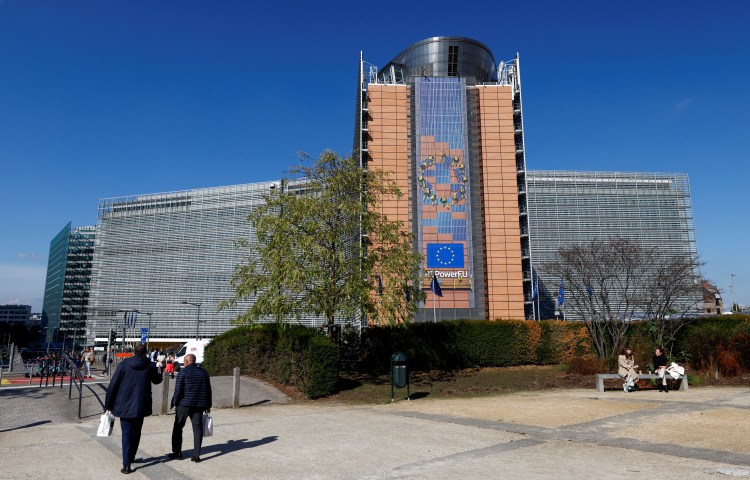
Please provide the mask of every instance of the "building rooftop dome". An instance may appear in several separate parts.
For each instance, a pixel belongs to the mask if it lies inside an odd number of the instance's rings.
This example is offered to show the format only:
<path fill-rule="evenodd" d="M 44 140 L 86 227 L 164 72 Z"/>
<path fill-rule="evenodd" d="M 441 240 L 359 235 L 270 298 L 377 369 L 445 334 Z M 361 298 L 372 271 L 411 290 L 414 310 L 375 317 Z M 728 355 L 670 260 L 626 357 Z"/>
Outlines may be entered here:
<path fill-rule="evenodd" d="M 394 66 L 400 67 L 407 80 L 412 77 L 422 76 L 431 77 L 444 77 L 451 76 L 467 78 L 471 78 L 478 83 L 497 81 L 497 65 L 490 49 L 484 44 L 471 38 L 456 36 L 437 36 L 418 41 L 405 49 L 391 60 L 379 73 L 382 73 Z"/>

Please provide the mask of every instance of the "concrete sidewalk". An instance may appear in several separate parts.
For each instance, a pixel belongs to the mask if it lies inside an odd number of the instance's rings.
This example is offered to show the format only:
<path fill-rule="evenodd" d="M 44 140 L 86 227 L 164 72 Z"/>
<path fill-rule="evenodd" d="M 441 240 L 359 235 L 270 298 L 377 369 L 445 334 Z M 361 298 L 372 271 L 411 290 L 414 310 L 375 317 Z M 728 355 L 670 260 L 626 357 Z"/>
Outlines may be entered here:
<path fill-rule="evenodd" d="M 243 409 L 214 409 L 215 436 L 204 439 L 201 463 L 168 459 L 173 415 L 147 417 L 133 479 L 400 479 L 574 478 L 578 480 L 612 478 L 714 479 L 750 476 L 750 388 L 693 388 L 688 392 L 672 392 L 666 395 L 651 391 L 630 394 L 587 390 L 546 391 L 470 399 L 438 400 L 426 398 L 386 405 L 355 407 L 314 402 L 280 403 L 260 394 Z M 95 437 L 98 415 L 80 421 L 46 421 L 45 414 L 32 406 L 69 402 L 65 396 L 33 390 L 10 394 L 2 388 L 0 395 L 3 407 L 0 424 L 0 479 L 122 479 L 119 424 L 111 438 Z M 192 438 L 188 425 L 184 434 L 185 455 L 191 456 Z M 6 409 L 18 416 L 9 419 Z"/>

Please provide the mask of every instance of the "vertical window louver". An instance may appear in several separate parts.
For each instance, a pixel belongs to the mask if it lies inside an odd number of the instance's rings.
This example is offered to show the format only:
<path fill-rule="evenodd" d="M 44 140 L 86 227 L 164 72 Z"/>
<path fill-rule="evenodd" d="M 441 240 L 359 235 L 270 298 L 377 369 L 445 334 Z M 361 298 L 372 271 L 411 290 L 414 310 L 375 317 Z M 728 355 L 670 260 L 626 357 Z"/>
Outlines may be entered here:
<path fill-rule="evenodd" d="M 454 76 L 452 77 L 458 76 L 458 46 L 449 46 L 448 55 L 448 76 Z"/>

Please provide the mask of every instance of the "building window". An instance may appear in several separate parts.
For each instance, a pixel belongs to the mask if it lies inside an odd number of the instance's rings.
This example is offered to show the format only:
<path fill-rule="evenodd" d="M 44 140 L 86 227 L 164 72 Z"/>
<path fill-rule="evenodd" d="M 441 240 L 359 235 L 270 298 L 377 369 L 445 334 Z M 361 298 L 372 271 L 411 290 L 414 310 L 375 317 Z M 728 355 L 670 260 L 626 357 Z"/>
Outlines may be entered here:
<path fill-rule="evenodd" d="M 458 76 L 458 46 L 449 46 L 448 57 L 448 76 Z"/>

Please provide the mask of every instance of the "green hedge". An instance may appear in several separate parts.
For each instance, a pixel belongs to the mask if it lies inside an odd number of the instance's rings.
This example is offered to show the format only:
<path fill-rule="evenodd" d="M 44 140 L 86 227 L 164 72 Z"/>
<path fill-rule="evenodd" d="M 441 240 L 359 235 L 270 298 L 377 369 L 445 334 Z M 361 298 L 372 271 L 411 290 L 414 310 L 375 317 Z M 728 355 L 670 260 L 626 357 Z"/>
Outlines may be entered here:
<path fill-rule="evenodd" d="M 236 328 L 217 337 L 207 346 L 204 365 L 211 374 L 228 375 L 237 365 L 245 372 L 266 375 L 283 384 L 295 387 L 312 399 L 334 393 L 343 355 L 348 370 L 373 374 L 389 373 L 391 354 L 400 351 L 407 353 L 411 370 L 451 370 L 474 367 L 498 367 L 534 364 L 555 364 L 596 359 L 586 326 L 580 322 L 499 320 L 493 321 L 458 320 L 437 323 L 416 323 L 404 326 L 371 327 L 363 330 L 360 337 L 355 331 L 346 331 L 338 347 L 326 336 L 305 327 L 273 324 L 262 324 Z M 699 318 L 680 331 L 673 350 L 673 360 L 691 363 L 694 369 L 713 369 L 728 376 L 750 369 L 750 315 L 734 315 Z M 638 358 L 648 363 L 653 349 L 646 324 L 635 324 L 631 330 L 630 343 L 635 346 Z"/>
<path fill-rule="evenodd" d="M 355 362 L 355 369 L 361 372 L 378 374 L 387 373 L 390 367 L 390 355 L 401 350 L 409 356 L 410 367 L 414 370 L 448 370 L 475 367 L 498 367 L 531 364 L 550 364 L 561 363 L 573 356 L 592 356 L 593 352 L 585 325 L 578 323 L 550 321 L 534 322 L 511 320 L 481 321 L 471 320 L 458 320 L 436 323 L 419 323 L 403 326 L 370 327 L 362 332 L 359 362 Z"/>
<path fill-rule="evenodd" d="M 339 360 L 337 348 L 329 338 L 313 330 L 300 326 L 272 324 L 260 324 L 235 328 L 214 338 L 206 348 L 204 366 L 211 375 L 230 375 L 235 367 L 240 367 L 242 372 L 265 375 L 282 384 L 293 387 L 312 399 L 331 394 L 335 389 L 339 372 Z"/>
<path fill-rule="evenodd" d="M 696 369 L 726 375 L 735 375 L 744 371 L 750 371 L 750 316 L 735 314 L 701 318 L 689 325 L 681 331 L 675 343 L 675 350 Z"/>

